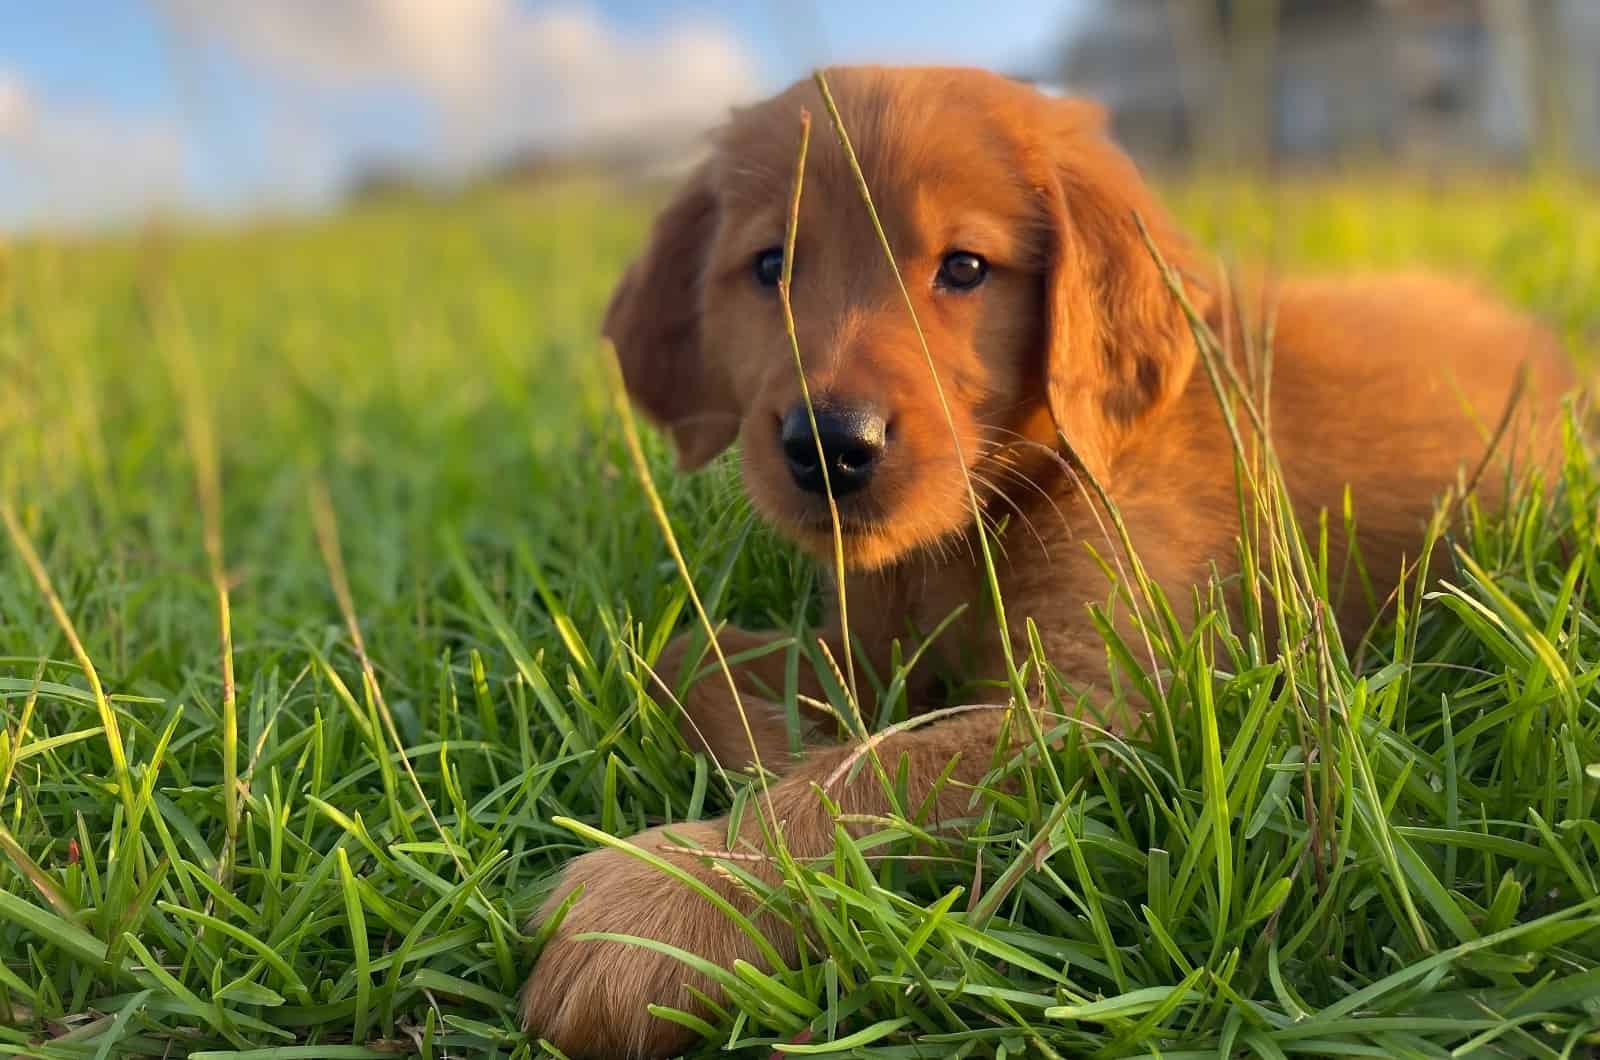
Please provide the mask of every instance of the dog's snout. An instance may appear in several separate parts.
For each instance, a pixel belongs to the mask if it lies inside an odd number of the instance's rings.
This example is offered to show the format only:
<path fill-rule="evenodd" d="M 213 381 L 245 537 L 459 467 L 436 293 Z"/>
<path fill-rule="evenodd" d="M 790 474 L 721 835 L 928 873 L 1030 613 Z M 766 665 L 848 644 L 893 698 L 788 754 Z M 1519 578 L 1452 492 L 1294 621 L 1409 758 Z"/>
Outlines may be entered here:
<path fill-rule="evenodd" d="M 781 420 L 780 440 L 791 475 L 801 490 L 821 495 L 829 489 L 836 498 L 856 491 L 867 484 L 886 447 L 886 422 L 871 406 L 818 401 L 815 405 L 816 434 L 813 438 L 811 421 L 803 400 L 791 407 Z M 823 461 L 818 459 L 819 442 Z"/>

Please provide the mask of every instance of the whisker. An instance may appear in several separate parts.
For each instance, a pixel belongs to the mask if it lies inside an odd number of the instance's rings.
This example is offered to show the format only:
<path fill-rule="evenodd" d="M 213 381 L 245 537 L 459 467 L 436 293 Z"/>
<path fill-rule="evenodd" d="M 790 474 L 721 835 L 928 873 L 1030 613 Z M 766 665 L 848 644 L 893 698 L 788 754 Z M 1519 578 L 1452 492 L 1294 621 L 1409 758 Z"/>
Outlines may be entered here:
<path fill-rule="evenodd" d="M 1004 460 L 996 460 L 995 465 L 998 472 L 1002 474 L 1009 480 L 1032 489 L 1049 505 L 1064 528 L 1070 532 L 1072 527 L 1053 495 L 1036 481 L 1016 466 Z"/>
<path fill-rule="evenodd" d="M 979 443 L 990 447 L 980 456 L 981 461 L 991 463 L 1018 483 L 1034 490 L 1049 504 L 1064 527 L 1072 529 L 1054 495 L 1019 468 L 1011 451 L 1020 448 L 1032 448 L 1040 450 L 1053 457 L 1058 456 L 1051 448 L 1005 428 L 994 427 L 988 429 L 1013 435 L 1017 440 L 1013 442 L 1000 442 L 988 439 Z"/>
<path fill-rule="evenodd" d="M 1027 513 L 1006 493 L 994 482 L 981 473 L 975 471 L 970 473 L 974 480 L 987 488 L 995 498 L 1005 503 L 1014 512 L 1036 541 L 1046 561 L 1049 562 L 1049 551 L 1042 536 Z M 991 522 L 998 526 L 998 521 L 991 516 Z"/>

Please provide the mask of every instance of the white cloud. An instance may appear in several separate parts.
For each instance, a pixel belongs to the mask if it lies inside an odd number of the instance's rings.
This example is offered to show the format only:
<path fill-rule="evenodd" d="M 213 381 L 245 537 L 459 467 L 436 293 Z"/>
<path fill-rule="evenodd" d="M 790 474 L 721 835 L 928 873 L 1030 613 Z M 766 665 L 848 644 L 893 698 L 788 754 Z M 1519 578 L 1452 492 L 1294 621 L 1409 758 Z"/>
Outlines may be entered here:
<path fill-rule="evenodd" d="M 38 96 L 20 74 L 0 69 L 0 225 L 96 221 L 133 215 L 180 200 L 185 190 L 186 141 L 181 129 L 172 123 L 151 118 L 116 115 L 82 104 L 49 101 Z"/>
<path fill-rule="evenodd" d="M 285 0 L 159 0 L 182 34 L 221 46 L 241 62 L 271 76 L 346 98 L 398 92 L 411 94 L 429 108 L 434 125 L 434 149 L 450 167 L 468 166 L 530 143 L 569 143 L 707 126 L 719 119 L 731 103 L 753 94 L 757 83 L 749 56 L 725 27 L 686 21 L 649 36 L 621 32 L 584 6 L 528 8 L 513 0 Z"/>

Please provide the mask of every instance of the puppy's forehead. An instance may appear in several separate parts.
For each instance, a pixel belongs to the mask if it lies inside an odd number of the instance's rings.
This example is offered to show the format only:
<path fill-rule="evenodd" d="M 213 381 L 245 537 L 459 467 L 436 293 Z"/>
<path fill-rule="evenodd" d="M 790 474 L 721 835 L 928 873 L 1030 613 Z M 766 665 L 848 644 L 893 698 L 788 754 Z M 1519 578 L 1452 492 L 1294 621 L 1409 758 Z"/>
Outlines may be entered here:
<path fill-rule="evenodd" d="M 1040 99 L 1032 90 L 985 71 L 954 68 L 898 68 L 848 67 L 825 70 L 829 88 L 866 179 L 875 196 L 940 185 L 951 191 L 986 189 L 990 197 L 1007 185 L 1024 190 L 1032 161 L 1031 133 Z M 806 193 L 831 197 L 840 191 L 855 195 L 856 183 L 817 86 L 808 79 L 761 103 L 737 111 L 718 139 L 722 191 L 729 201 L 754 205 L 788 197 L 799 146 L 802 109 L 812 115 L 812 133 L 807 158 Z"/>

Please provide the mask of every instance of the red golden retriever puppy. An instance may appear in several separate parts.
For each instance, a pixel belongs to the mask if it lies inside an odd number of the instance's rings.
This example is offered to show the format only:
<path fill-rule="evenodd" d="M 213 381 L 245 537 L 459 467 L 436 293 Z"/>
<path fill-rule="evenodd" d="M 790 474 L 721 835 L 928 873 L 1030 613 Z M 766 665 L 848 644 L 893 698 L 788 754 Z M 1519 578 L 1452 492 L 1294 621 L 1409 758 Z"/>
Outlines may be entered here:
<path fill-rule="evenodd" d="M 1084 543 L 1109 551 L 1080 471 L 1091 472 L 1116 503 L 1149 576 L 1180 603 L 1213 572 L 1237 570 L 1238 508 L 1230 437 L 1187 321 L 1141 237 L 1137 214 L 1215 332 L 1260 311 L 1227 297 L 1107 133 L 1102 111 L 975 70 L 852 68 L 827 72 L 936 370 L 871 225 L 843 149 L 823 124 L 808 151 L 791 296 L 818 432 L 813 437 L 777 291 L 802 111 L 826 113 L 811 81 L 733 115 L 707 161 L 660 216 L 647 249 L 621 280 L 604 320 L 634 402 L 671 436 L 683 468 L 698 468 L 738 440 L 744 484 L 760 514 L 831 566 L 834 549 L 823 467 L 841 519 L 852 630 L 868 660 L 883 673 L 895 638 L 910 646 L 963 604 L 974 605 L 936 640 L 917 674 L 1006 675 L 1001 625 L 991 616 L 966 483 L 970 474 L 987 518 L 1015 514 L 994 556 L 1013 641 L 1033 618 L 1048 659 L 1095 700 L 1107 680 L 1106 650 L 1085 605 L 1108 599 L 1108 580 Z M 1347 483 L 1354 494 L 1359 549 L 1381 601 L 1420 542 L 1439 495 L 1480 463 L 1525 364 L 1524 405 L 1550 424 L 1568 379 L 1556 344 L 1532 322 L 1461 286 L 1417 275 L 1354 280 L 1281 282 L 1270 292 L 1275 321 L 1268 421 L 1287 485 L 1305 526 L 1328 509 L 1332 555 L 1344 554 L 1341 510 Z M 588 931 L 650 937 L 725 965 L 762 956 L 722 911 L 678 881 L 623 853 L 602 849 L 576 859 L 545 908 L 585 888 L 539 957 L 523 997 L 527 1026 L 576 1057 L 665 1057 L 689 1044 L 689 1032 L 646 1011 L 652 1003 L 697 1009 L 686 984 L 712 995 L 716 988 L 676 959 L 638 946 L 577 938 Z M 784 652 L 770 652 L 733 668 L 762 763 L 783 773 L 771 796 L 795 857 L 827 856 L 835 831 L 813 788 L 822 784 L 847 813 L 884 813 L 887 800 L 872 770 L 843 769 L 851 748 L 816 746 L 792 760 L 781 708 L 762 696 L 784 687 Z M 953 782 L 939 787 L 933 813 L 959 819 L 990 764 L 1006 711 L 976 710 L 890 735 L 877 749 L 888 763 L 908 762 L 911 805 L 921 802 L 954 759 Z M 750 764 L 753 752 L 724 676 L 713 672 L 687 692 L 685 732 L 729 768 Z M 654 830 L 633 837 L 749 912 L 749 898 L 710 863 Z M 735 841 L 748 871 L 776 880 L 752 812 Z M 674 834 L 711 852 L 730 849 L 725 820 L 673 825 Z M 1352 590 L 1336 606 L 1345 635 L 1359 635 L 1372 616 L 1366 593 Z M 719 644 L 729 657 L 784 636 L 727 631 Z M 687 655 L 680 638 L 657 667 L 670 683 Z M 1487 474 L 1479 496 L 1494 505 L 1503 474 Z M 773 947 L 792 959 L 793 932 L 770 932 Z M 912 689 L 910 703 L 929 707 L 930 686 Z M 816 634 L 843 659 L 835 628 Z M 1136 717 L 1097 719 L 1126 730 Z"/>

